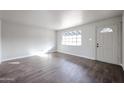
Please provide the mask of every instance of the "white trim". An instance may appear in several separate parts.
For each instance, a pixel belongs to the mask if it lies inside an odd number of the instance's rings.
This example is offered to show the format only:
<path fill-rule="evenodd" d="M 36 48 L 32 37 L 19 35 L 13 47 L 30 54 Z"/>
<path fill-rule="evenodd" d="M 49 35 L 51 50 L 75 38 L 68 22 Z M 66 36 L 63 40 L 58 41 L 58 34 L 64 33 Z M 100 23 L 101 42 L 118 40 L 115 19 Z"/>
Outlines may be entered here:
<path fill-rule="evenodd" d="M 32 54 L 33 55 L 29 54 L 31 55 L 20 56 L 12 58 L 10 58 L 2 59 L 0 63 L 2 63 L 2 62 L 11 60 L 23 58 L 27 57 L 36 56 Z M 48 52 L 49 53 L 56 52 L 56 50 Z"/>
<path fill-rule="evenodd" d="M 124 71 L 124 67 L 123 64 L 120 64 L 120 65 Z"/>
<path fill-rule="evenodd" d="M 68 52 L 64 52 L 60 50 L 57 50 L 57 52 L 63 53 L 76 56 L 85 58 L 93 60 L 97 60 L 95 58 L 91 57 L 83 56 L 75 54 L 72 54 Z M 122 64 L 117 64 L 113 63 L 105 62 L 106 63 L 117 65 L 121 65 L 124 71 L 124 68 Z M 98 59 L 97 61 L 99 61 Z M 101 60 L 100 62 L 102 62 Z"/>
<path fill-rule="evenodd" d="M 88 59 L 95 60 L 95 58 L 91 57 L 85 56 L 74 54 L 68 52 L 60 51 L 62 50 L 57 50 L 57 52 L 63 53 L 76 56 L 81 57 L 87 58 Z"/>
<path fill-rule="evenodd" d="M 118 63 L 114 63 L 102 61 L 96 59 L 96 61 L 102 62 L 115 65 L 119 65 L 122 66 L 122 65 Z"/>
<path fill-rule="evenodd" d="M 124 72 L 124 65 L 121 65 L 123 69 Z"/>
<path fill-rule="evenodd" d="M 23 58 L 28 57 L 35 56 L 33 55 L 25 55 L 27 56 L 22 56 L 11 58 L 4 59 L 0 62 L 2 63 L 2 62 L 11 60 Z"/>

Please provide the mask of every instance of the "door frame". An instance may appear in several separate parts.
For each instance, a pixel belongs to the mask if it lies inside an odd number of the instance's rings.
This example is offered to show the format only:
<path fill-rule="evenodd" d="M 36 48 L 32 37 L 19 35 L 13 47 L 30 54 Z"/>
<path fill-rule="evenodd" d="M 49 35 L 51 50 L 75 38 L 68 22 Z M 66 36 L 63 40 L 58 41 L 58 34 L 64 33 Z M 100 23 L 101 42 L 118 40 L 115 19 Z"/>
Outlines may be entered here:
<path fill-rule="evenodd" d="M 119 39 L 118 42 L 119 46 L 120 45 L 118 49 L 119 55 L 120 53 L 118 60 L 120 61 L 115 65 L 121 65 L 122 63 L 122 22 L 117 22 L 119 23 L 110 23 L 101 25 L 97 25 L 95 28 L 95 60 L 97 61 L 104 62 L 100 60 L 98 60 L 97 55 L 97 29 L 100 27 L 105 27 L 114 25 L 118 25 L 117 28 L 118 30 L 119 28 L 119 35 L 117 36 L 121 36 L 117 39 Z M 113 63 L 105 62 L 111 64 L 116 64 L 114 63 Z"/>

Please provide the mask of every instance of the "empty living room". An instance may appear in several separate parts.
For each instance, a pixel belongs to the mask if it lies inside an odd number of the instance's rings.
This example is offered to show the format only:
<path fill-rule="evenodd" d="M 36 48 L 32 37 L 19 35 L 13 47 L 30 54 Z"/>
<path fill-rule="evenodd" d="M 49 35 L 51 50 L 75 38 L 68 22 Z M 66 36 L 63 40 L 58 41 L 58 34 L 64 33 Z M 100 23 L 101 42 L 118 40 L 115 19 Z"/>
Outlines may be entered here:
<path fill-rule="evenodd" d="M 0 83 L 124 83 L 124 55 L 123 57 L 124 49 L 124 31 L 123 26 L 124 19 L 124 14 L 122 10 L 0 10 L 0 33 L 1 37 L 0 48 L 1 53 L 0 56 Z"/>

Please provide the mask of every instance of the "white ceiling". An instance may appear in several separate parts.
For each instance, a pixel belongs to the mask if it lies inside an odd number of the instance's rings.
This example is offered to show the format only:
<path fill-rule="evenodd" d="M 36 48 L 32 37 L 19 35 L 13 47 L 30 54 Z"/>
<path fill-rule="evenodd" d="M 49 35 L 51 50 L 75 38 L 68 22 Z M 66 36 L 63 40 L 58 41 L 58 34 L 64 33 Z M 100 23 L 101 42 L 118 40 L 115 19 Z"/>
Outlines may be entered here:
<path fill-rule="evenodd" d="M 57 30 L 63 29 L 78 25 L 84 24 L 95 21 L 111 17 L 117 16 L 122 14 L 122 11 L 118 10 L 10 10 L 4 11 L 6 10 L 1 10 L 0 13 L 0 17 L 4 20 L 8 20 L 13 22 L 17 22 L 22 24 L 38 26 L 50 29 Z"/>

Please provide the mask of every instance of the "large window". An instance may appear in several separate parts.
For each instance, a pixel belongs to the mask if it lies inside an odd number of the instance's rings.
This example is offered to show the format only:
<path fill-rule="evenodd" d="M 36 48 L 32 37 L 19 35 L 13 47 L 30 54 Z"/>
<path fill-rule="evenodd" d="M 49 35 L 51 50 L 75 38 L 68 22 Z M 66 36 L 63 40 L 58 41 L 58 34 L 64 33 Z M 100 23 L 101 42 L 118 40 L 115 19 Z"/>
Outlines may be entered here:
<path fill-rule="evenodd" d="M 78 31 L 73 31 L 65 32 L 62 37 L 62 45 L 66 45 L 75 46 L 80 46 L 81 44 L 81 31 L 80 30 Z"/>

